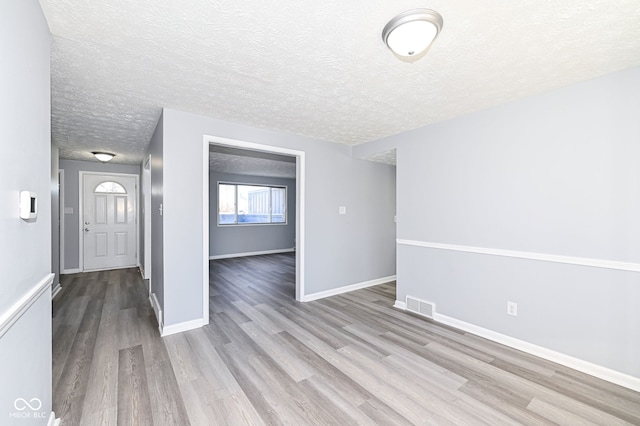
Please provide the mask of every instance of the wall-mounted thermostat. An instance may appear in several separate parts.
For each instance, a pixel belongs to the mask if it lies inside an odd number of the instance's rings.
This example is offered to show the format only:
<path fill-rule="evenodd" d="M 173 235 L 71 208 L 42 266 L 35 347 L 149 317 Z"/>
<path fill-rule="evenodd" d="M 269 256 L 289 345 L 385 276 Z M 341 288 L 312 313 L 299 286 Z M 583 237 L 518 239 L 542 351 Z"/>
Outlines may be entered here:
<path fill-rule="evenodd" d="M 37 217 L 37 196 L 35 193 L 28 191 L 21 191 L 20 196 L 20 217 L 25 220 L 34 219 Z"/>

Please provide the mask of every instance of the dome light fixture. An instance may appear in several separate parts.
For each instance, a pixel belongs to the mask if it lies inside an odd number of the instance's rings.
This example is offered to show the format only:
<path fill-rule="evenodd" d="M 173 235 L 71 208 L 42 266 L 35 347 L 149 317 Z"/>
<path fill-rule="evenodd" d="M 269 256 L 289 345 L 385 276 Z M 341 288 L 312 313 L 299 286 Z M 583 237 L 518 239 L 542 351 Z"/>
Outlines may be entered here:
<path fill-rule="evenodd" d="M 389 21 L 382 31 L 382 38 L 384 42 L 393 53 L 400 59 L 407 62 L 412 62 L 416 61 L 425 55 L 427 51 L 440 32 L 443 26 L 443 18 L 439 13 L 433 10 L 420 8 L 409 10 L 401 13 Z"/>
<path fill-rule="evenodd" d="M 105 163 L 109 161 L 115 157 L 115 154 L 103 152 L 92 152 L 92 153 L 96 158 L 97 159 L 102 162 Z"/>

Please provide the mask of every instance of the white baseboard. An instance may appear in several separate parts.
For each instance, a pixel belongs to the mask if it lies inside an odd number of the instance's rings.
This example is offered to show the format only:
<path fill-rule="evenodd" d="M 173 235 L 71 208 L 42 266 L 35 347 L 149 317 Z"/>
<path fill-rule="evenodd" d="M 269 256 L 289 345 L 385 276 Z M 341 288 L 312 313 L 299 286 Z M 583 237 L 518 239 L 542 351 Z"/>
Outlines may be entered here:
<path fill-rule="evenodd" d="M 324 298 L 349 292 L 385 283 L 396 280 L 396 274 L 391 276 L 385 277 L 368 281 L 345 286 L 325 291 L 309 294 L 302 297 L 302 302 L 308 302 Z"/>
<path fill-rule="evenodd" d="M 62 289 L 62 288 L 60 284 L 61 283 L 57 283 L 53 289 L 52 290 L 51 297 L 52 301 Z"/>
<path fill-rule="evenodd" d="M 159 327 L 160 334 L 162 335 L 163 329 L 163 324 L 162 311 L 160 307 L 159 302 L 155 293 L 153 293 L 149 296 L 149 300 L 155 314 Z"/>
<path fill-rule="evenodd" d="M 60 419 L 56 419 L 55 414 L 52 410 L 47 425 L 48 426 L 59 426 L 60 424 Z"/>
<path fill-rule="evenodd" d="M 207 324 L 201 319 L 193 320 L 171 325 L 164 326 L 161 331 L 161 335 L 162 337 L 187 331 L 199 328 Z"/>
<path fill-rule="evenodd" d="M 491 330 L 438 313 L 434 313 L 433 319 L 437 322 L 471 333 L 478 336 L 524 352 L 556 363 L 607 381 L 636 391 L 640 392 L 640 378 L 636 377 L 565 354 L 505 335 Z M 402 309 L 406 309 L 404 302 L 396 301 L 394 307 Z"/>
<path fill-rule="evenodd" d="M 61 271 L 61 274 L 72 274 L 81 273 L 82 271 L 81 269 L 77 268 L 73 269 L 63 269 L 65 270 Z"/>
<path fill-rule="evenodd" d="M 214 260 L 239 257 L 244 257 L 260 255 L 275 254 L 284 253 L 295 252 L 295 248 L 290 248 L 288 249 L 280 249 L 260 251 L 237 253 L 218 255 L 210 256 L 208 260 Z"/>
<path fill-rule="evenodd" d="M 574 357 L 499 333 L 437 313 L 433 316 L 435 321 L 442 323 L 516 349 L 565 366 L 602 379 L 636 391 L 640 391 L 640 378 L 636 377 Z"/>
<path fill-rule="evenodd" d="M 399 309 L 406 310 L 407 308 L 407 306 L 405 302 L 400 301 L 396 300 L 393 306 L 394 307 Z"/>

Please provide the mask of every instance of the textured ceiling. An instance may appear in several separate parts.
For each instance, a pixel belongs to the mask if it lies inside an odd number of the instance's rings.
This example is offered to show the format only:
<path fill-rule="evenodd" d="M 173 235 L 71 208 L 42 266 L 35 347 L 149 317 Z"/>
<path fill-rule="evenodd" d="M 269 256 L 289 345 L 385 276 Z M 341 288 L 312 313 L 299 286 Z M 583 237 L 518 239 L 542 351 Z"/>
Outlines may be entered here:
<path fill-rule="evenodd" d="M 222 173 L 230 173 L 244 175 L 270 177 L 296 179 L 296 158 L 294 157 L 256 151 L 239 149 L 215 145 L 210 145 L 210 171 Z"/>
<path fill-rule="evenodd" d="M 396 149 L 392 149 L 390 150 L 382 151 L 374 153 L 364 158 L 366 160 L 370 161 L 383 163 L 385 164 L 396 165 Z"/>
<path fill-rule="evenodd" d="M 634 66 L 640 66 L 640 2 L 636 0 L 500 0 L 485 2 L 462 0 L 337 1 L 283 0 L 278 2 L 201 0 L 125 1 L 41 0 L 52 34 L 52 137 L 63 158 L 90 159 L 89 150 L 108 150 L 118 154 L 114 162 L 139 164 L 163 106 L 222 119 L 339 143 L 358 144 Z M 430 7 L 443 14 L 444 29 L 425 58 L 411 64 L 397 60 L 381 42 L 381 29 L 395 14 L 414 7 Z"/>

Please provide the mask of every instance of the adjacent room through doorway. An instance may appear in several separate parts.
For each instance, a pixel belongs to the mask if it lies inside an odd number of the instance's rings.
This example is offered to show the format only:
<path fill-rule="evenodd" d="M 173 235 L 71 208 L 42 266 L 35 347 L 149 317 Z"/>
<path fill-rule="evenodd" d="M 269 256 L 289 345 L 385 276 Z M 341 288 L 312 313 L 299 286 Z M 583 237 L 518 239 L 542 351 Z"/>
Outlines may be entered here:
<path fill-rule="evenodd" d="M 269 152 L 267 146 L 260 150 L 225 144 L 210 143 L 208 158 L 209 176 L 208 183 L 209 207 L 208 248 L 210 313 L 220 309 L 220 303 L 228 303 L 239 298 L 245 301 L 263 297 L 300 300 L 300 277 L 296 267 L 302 259 L 298 258 L 300 222 L 298 175 L 301 170 L 298 156 L 280 152 Z"/>

